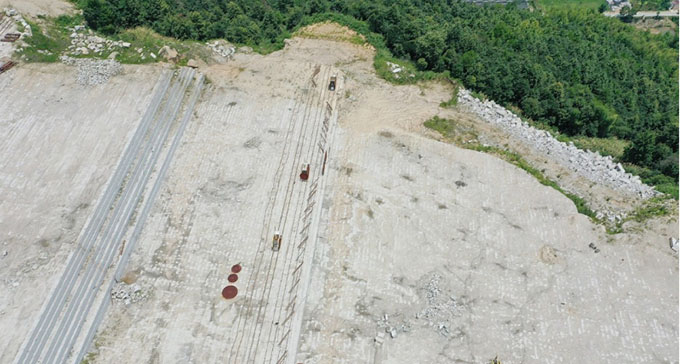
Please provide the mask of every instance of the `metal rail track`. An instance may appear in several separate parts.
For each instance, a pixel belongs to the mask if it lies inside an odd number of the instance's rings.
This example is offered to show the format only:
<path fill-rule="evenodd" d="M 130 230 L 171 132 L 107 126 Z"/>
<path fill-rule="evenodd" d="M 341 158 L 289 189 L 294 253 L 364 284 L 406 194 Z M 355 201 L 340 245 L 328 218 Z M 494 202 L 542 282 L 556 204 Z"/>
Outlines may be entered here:
<path fill-rule="evenodd" d="M 72 285 L 78 271 L 82 267 L 87 253 L 91 250 L 94 243 L 93 236 L 98 234 L 103 225 L 106 214 L 110 207 L 133 159 L 134 155 L 149 127 L 150 122 L 157 109 L 162 98 L 166 92 L 170 81 L 169 75 L 164 74 L 165 79 L 161 88 L 157 90 L 145 115 L 136 132 L 123 155 L 113 176 L 110 181 L 85 229 L 79 237 L 79 245 L 69 258 L 67 265 L 57 285 L 50 295 L 36 326 L 17 360 L 18 363 L 31 363 L 37 360 L 35 350 L 43 345 L 45 332 L 51 330 L 54 320 L 54 313 L 60 311 L 65 303 L 65 297 L 68 287 Z"/>
<path fill-rule="evenodd" d="M 299 156 L 306 155 L 305 161 L 313 165 L 312 175 L 317 175 L 320 170 L 312 162 L 316 144 L 318 137 L 318 131 L 321 126 L 319 115 L 323 113 L 323 103 L 328 96 L 329 90 L 324 86 L 319 94 L 319 98 L 312 110 L 312 114 L 308 115 L 305 122 L 306 126 L 312 122 L 311 141 L 300 140 L 298 144 L 300 150 Z M 288 272 L 298 238 L 300 233 L 298 229 L 300 220 L 298 216 L 306 201 L 304 197 L 309 191 L 313 179 L 304 183 L 297 193 L 296 203 L 292 215 L 295 219 L 291 230 L 289 234 L 291 238 L 291 244 L 287 244 L 285 253 L 283 254 L 284 272 Z M 286 302 L 285 297 L 286 297 L 285 290 L 290 276 L 287 274 L 281 277 L 284 283 L 279 285 L 274 302 Z M 290 196 L 288 200 L 288 205 L 284 207 L 282 221 L 279 222 L 280 226 L 286 226 L 288 221 L 293 192 L 293 185 L 290 183 Z M 270 287 L 264 300 L 265 304 L 264 308 L 265 313 L 271 297 L 271 290 L 275 276 L 271 275 Z M 271 321 L 267 336 L 267 342 L 268 344 L 272 331 L 277 330 L 285 325 L 275 325 L 275 321 Z M 261 342 L 262 329 L 261 329 L 255 342 L 253 352 L 256 353 Z M 275 305 L 273 312 L 275 317 L 281 317 L 280 314 L 283 309 L 283 305 Z M 274 264 L 270 271 L 275 272 L 281 255 L 276 253 Z M 320 79 L 324 80 L 327 79 L 331 72 L 329 68 Z M 298 170 L 294 169 L 292 179 L 297 181 L 297 174 Z M 286 306 L 286 312 L 288 308 L 294 309 L 295 304 L 293 303 Z M 276 315 L 277 308 L 279 308 L 279 315 Z M 293 166 L 297 168 L 299 162 Z M 272 352 L 275 346 L 276 345 L 272 345 Z M 265 346 L 265 358 L 267 350 Z M 305 132 L 302 136 L 306 136 Z M 278 322 L 282 322 L 281 318 Z"/>
<path fill-rule="evenodd" d="M 297 340 L 295 324 L 296 327 L 301 321 L 304 307 L 308 279 L 300 284 L 303 277 L 308 277 L 302 273 L 311 270 L 311 264 L 303 265 L 307 254 L 307 246 L 311 235 L 313 244 L 316 235 L 310 233 L 315 218 L 312 213 L 317 214 L 317 223 L 321 208 L 314 209 L 316 201 L 323 198 L 322 193 L 324 191 L 319 192 L 319 185 L 323 189 L 322 175 L 317 173 L 311 182 L 303 197 L 302 204 L 307 206 L 296 222 L 303 222 L 303 227 L 298 231 L 300 241 L 296 245 L 297 256 L 294 263 L 296 268 L 290 276 L 286 278 L 284 297 L 286 293 L 290 299 L 288 304 L 285 311 L 286 320 L 291 320 L 288 327 L 279 341 L 278 332 L 280 325 L 276 327 L 274 341 L 279 349 L 279 353 L 283 352 L 275 363 L 280 363 L 286 360 L 290 362 L 295 360 L 295 351 L 291 351 L 291 357 L 287 357 L 289 351 L 288 344 L 292 338 Z M 309 153 L 313 156 L 319 146 L 317 162 L 319 166 L 323 168 L 324 153 L 328 150 L 328 142 L 327 133 L 333 113 L 328 98 L 324 98 L 325 104 L 329 108 L 323 107 L 319 108 L 319 112 L 323 115 L 323 121 L 315 131 L 315 138 Z M 312 259 L 314 250 L 312 245 L 312 250 L 307 258 Z M 288 290 L 288 278 L 292 284 Z M 334 101 L 334 97 L 330 96 L 330 101 Z M 297 316 L 301 320 L 296 321 Z M 270 360 L 276 358 L 272 356 Z"/>
<path fill-rule="evenodd" d="M 53 341 L 48 350 L 45 363 L 61 363 L 64 357 L 72 347 L 75 340 L 74 335 L 80 332 L 85 319 L 98 292 L 98 288 L 101 284 L 120 242 L 127 229 L 128 224 L 139 202 L 143 196 L 143 192 L 160 152 L 179 109 L 182 98 L 190 80 L 189 77 L 193 78 L 193 71 L 190 75 L 180 79 L 179 93 L 176 98 L 169 101 L 169 105 L 175 105 L 170 111 L 166 109 L 165 118 L 159 122 L 161 134 L 154 137 L 142 156 L 147 157 L 150 148 L 151 154 L 148 159 L 142 159 L 142 163 L 138 164 L 132 179 L 132 191 L 126 186 L 122 200 L 125 205 L 118 205 L 120 213 L 104 235 L 104 245 L 98 252 L 94 260 L 98 263 L 88 265 L 88 269 L 84 276 L 86 278 L 85 282 L 81 283 L 75 297 L 81 298 L 80 302 L 76 305 L 71 304 L 55 335 L 57 339 Z"/>
<path fill-rule="evenodd" d="M 127 262 L 140 236 L 146 221 L 166 174 L 175 152 L 183 135 L 197 100 L 202 90 L 204 77 L 200 75 L 195 87 L 188 107 L 187 107 L 178 131 L 175 136 L 149 195 L 140 214 L 139 219 L 131 236 L 119 261 L 117 270 L 114 275 L 105 291 L 107 293 L 96 314 L 93 324 L 90 329 L 77 356 L 75 357 L 74 364 L 80 364 L 83 358 L 87 353 L 91 344 L 98 327 L 102 320 L 107 309 L 110 304 L 110 293 L 113 286 L 121 277 L 127 264 Z"/>
<path fill-rule="evenodd" d="M 298 96 L 295 96 L 296 102 L 291 113 L 286 136 L 277 169 L 274 176 L 275 181 L 269 193 L 269 200 L 266 207 L 255 259 L 252 266 L 253 273 L 249 278 L 246 288 L 246 292 L 252 292 L 257 281 L 266 249 L 266 243 L 263 247 L 269 233 L 269 227 L 275 205 L 276 200 L 281 184 L 281 178 L 285 164 L 286 158 L 292 145 L 290 140 L 294 133 L 298 123 L 298 119 L 297 114 L 301 105 L 298 101 Z M 236 331 L 237 335 L 232 345 L 229 362 L 239 363 L 238 358 L 243 340 L 248 327 L 248 321 L 243 318 L 249 316 L 253 306 L 248 304 L 248 302 L 244 302 L 241 312 L 245 311 L 245 315 L 239 315 L 237 320 Z"/>
<path fill-rule="evenodd" d="M 288 287 L 294 278 L 288 276 L 294 254 L 300 219 L 294 219 L 292 230 L 283 236 L 288 236 L 289 243 L 285 244 L 285 251 L 276 253 L 270 252 L 268 265 L 265 262 L 266 274 L 263 265 L 267 251 L 259 248 L 253 267 L 254 273 L 249 280 L 247 292 L 253 292 L 250 296 L 255 298 L 245 304 L 251 303 L 245 308 L 245 314 L 240 315 L 237 324 L 237 336 L 230 352 L 230 362 L 238 363 L 258 360 L 258 351 L 262 338 L 262 332 L 265 331 L 264 324 L 258 322 L 268 314 L 267 308 L 272 297 L 272 289 L 280 259 L 283 260 L 283 269 L 286 273 L 275 295 L 277 304 L 271 313 L 276 317 L 281 317 Z M 278 226 L 282 232 L 287 228 L 293 195 L 298 196 L 294 205 L 293 216 L 297 216 L 307 200 L 311 183 L 306 183 L 295 192 L 294 184 L 297 176 L 297 167 L 303 154 L 307 156 L 307 161 L 312 162 L 321 127 L 319 115 L 324 113 L 324 106 L 329 92 L 324 88 L 319 92 L 314 92 L 307 97 L 302 118 L 296 117 L 297 113 L 293 113 L 292 131 L 302 122 L 299 131 L 295 151 L 291 156 L 288 148 L 290 132 L 287 136 L 276 176 L 276 181 L 273 185 L 260 241 L 260 246 L 269 235 L 274 220 L 272 214 L 276 201 L 271 198 L 277 196 L 282 180 L 282 169 L 292 160 L 282 206 L 278 218 Z M 286 322 L 279 326 L 272 320 L 268 329 L 264 357 L 272 357 L 276 347 L 274 343 L 278 338 L 278 331 Z M 254 306 L 253 302 L 258 302 L 254 318 L 243 320 L 243 316 L 250 316 Z M 241 347 L 246 336 L 244 360 L 240 361 Z M 287 294 L 293 298 L 284 311 L 294 310 L 294 296 Z M 265 273 L 264 282 L 257 281 L 259 273 Z M 319 70 L 318 66 L 313 73 L 311 83 Z M 255 283 L 260 283 L 261 289 L 254 290 Z M 270 341 L 273 332 L 275 341 Z M 309 137 L 308 127 L 312 129 Z M 330 72 L 328 68 L 324 74 Z"/>
<path fill-rule="evenodd" d="M 91 219 L 81 234 L 79 246 L 72 255 L 60 280 L 45 306 L 36 326 L 17 358 L 16 363 L 33 363 L 37 362 L 50 363 L 61 363 L 68 358 L 97 297 L 103 292 L 104 298 L 93 320 L 78 357 L 82 358 L 108 305 L 109 295 L 112 282 L 102 292 L 101 288 L 113 265 L 113 260 L 122 238 L 126 235 L 135 212 L 143 197 L 144 191 L 179 111 L 189 83 L 193 80 L 195 71 L 183 68 L 168 93 L 171 77 L 163 74 L 149 107 L 125 152 Z M 186 113 L 176 130 L 176 135 L 145 203 L 144 209 L 137 219 L 131 242 L 118 264 L 114 277 L 120 274 L 137 239 L 178 142 L 189 118 Z M 186 112 L 190 114 L 202 85 L 202 77 L 200 77 Z M 54 330 L 56 322 L 59 326 Z"/>

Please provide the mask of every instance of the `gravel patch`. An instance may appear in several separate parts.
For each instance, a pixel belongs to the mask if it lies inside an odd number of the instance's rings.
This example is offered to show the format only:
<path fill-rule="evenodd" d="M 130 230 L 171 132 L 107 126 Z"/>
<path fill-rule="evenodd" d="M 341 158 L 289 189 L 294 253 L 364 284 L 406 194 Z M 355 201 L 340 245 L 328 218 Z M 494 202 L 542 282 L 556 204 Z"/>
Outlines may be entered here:
<path fill-rule="evenodd" d="M 107 82 L 109 78 L 118 74 L 122 71 L 122 67 L 120 63 L 114 60 L 79 59 L 66 56 L 63 56 L 59 58 L 64 64 L 78 67 L 77 68 L 77 81 L 79 84 L 89 86 L 103 84 Z"/>

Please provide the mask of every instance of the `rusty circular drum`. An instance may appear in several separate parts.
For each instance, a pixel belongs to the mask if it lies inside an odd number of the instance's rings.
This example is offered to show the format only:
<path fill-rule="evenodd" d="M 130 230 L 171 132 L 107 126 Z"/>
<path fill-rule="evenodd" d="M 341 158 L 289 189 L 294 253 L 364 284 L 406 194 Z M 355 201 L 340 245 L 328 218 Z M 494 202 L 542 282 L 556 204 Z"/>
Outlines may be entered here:
<path fill-rule="evenodd" d="M 238 290 L 235 286 L 231 285 L 227 285 L 222 291 L 222 296 L 226 299 L 231 299 L 237 296 Z"/>
<path fill-rule="evenodd" d="M 242 268 L 240 264 L 236 264 L 231 267 L 232 274 L 233 273 L 238 273 L 240 272 Z"/>
<path fill-rule="evenodd" d="M 238 279 L 238 275 L 236 274 L 230 274 L 228 277 L 228 281 L 231 283 L 233 283 L 237 281 Z"/>

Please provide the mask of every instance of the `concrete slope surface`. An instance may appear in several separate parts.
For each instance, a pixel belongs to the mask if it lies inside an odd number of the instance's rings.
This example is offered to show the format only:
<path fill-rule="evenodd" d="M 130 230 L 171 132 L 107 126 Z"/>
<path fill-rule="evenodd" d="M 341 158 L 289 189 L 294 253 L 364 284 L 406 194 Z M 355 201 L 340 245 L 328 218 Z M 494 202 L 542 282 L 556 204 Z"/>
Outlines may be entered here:
<path fill-rule="evenodd" d="M 0 362 L 135 363 L 486 363 L 496 357 L 504 363 L 678 362 L 678 255 L 668 247 L 668 237 L 677 237 L 677 214 L 652 220 L 614 236 L 576 211 L 574 204 L 562 194 L 537 182 L 531 175 L 495 157 L 445 144 L 422 124 L 434 115 L 460 119 L 498 138 L 504 132 L 458 108 L 443 109 L 438 105 L 451 97 L 447 85 L 434 83 L 397 87 L 375 77 L 372 48 L 339 41 L 355 34 L 331 23 L 307 27 L 304 38 L 289 39 L 284 49 L 265 56 L 238 52 L 229 61 L 199 68 L 208 81 L 204 85 L 187 70 L 158 67 L 126 67 L 123 73 L 83 94 L 67 77 L 55 76 L 65 67 L 21 68 L 0 79 L 0 87 L 23 90 L 30 97 L 10 96 L 16 107 L 0 106 L 11 117 L 0 125 L 9 137 L 0 182 L 2 243 L 8 254 L 0 259 L 5 296 L 0 296 L 0 328 L 20 327 L 0 342 Z M 29 78 L 44 83 L 46 112 L 33 112 L 30 105 L 40 96 Z M 103 94 L 117 95 L 129 104 L 115 104 Z M 591 184 L 572 174 L 570 184 Z M 281 235 L 280 246 L 274 250 L 274 234 Z M 327 88 L 332 77 L 338 79 L 334 91 Z M 91 121 L 78 111 L 78 106 L 90 112 Z M 627 201 L 613 191 L 619 204 Z"/>

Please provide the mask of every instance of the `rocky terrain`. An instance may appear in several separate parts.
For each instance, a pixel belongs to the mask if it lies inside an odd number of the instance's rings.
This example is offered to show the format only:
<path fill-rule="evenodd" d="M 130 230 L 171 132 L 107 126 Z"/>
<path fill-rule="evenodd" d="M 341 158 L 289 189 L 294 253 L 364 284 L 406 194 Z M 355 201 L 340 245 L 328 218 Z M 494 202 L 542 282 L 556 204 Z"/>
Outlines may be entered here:
<path fill-rule="evenodd" d="M 576 147 L 572 143 L 568 144 L 557 140 L 547 131 L 534 128 L 514 114 L 491 100 L 480 100 L 470 94 L 468 90 L 460 88 L 458 95 L 458 102 L 483 120 L 500 126 L 503 130 L 533 146 L 538 151 L 563 164 L 588 180 L 609 186 L 618 191 L 645 199 L 660 194 L 652 188 L 642 183 L 639 177 L 626 172 L 620 163 L 614 163 L 611 156 L 602 156 L 598 153 L 580 149 Z"/>

